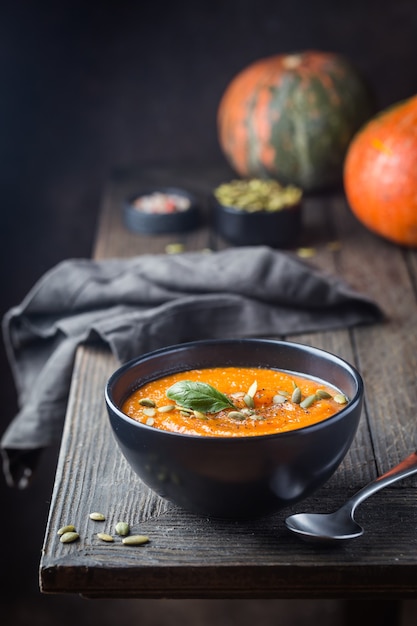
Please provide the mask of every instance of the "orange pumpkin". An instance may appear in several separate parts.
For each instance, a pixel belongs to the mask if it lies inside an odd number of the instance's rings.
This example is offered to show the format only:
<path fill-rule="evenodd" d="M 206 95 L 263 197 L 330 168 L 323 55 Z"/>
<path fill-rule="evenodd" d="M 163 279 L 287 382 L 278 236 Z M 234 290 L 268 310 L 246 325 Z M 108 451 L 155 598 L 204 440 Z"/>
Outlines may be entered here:
<path fill-rule="evenodd" d="M 220 102 L 218 112 L 218 134 L 219 142 L 225 156 L 235 171 L 242 177 L 276 177 L 282 184 L 294 184 L 308 192 L 341 183 L 344 160 L 347 148 L 354 134 L 375 112 L 374 102 L 367 83 L 347 59 L 334 53 L 307 50 L 296 54 L 281 54 L 258 60 L 237 74 L 227 87 Z"/>
<path fill-rule="evenodd" d="M 417 246 L 417 95 L 407 100 L 394 105 L 369 121 L 356 135 L 349 146 L 344 167 L 344 185 L 347 198 L 353 213 L 367 228 L 381 236 L 398 244 L 411 247 Z"/>

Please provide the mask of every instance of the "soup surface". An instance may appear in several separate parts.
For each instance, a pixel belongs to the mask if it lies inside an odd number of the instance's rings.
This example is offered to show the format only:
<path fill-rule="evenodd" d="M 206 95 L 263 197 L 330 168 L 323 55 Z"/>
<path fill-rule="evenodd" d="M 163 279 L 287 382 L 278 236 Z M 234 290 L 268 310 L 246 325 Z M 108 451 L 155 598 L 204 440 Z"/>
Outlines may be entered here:
<path fill-rule="evenodd" d="M 222 367 L 179 372 L 148 383 L 136 390 L 123 404 L 122 411 L 130 417 L 149 426 L 168 431 L 194 435 L 225 437 L 255 436 L 277 433 L 301 428 L 324 420 L 341 410 L 348 400 L 340 391 L 320 381 L 277 370 L 253 368 Z"/>

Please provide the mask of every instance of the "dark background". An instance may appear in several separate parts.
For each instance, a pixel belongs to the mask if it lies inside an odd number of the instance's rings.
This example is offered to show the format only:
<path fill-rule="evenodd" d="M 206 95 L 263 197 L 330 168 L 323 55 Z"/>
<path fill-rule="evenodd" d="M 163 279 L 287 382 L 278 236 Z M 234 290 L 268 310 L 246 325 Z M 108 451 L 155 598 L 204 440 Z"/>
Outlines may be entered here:
<path fill-rule="evenodd" d="M 43 273 L 63 258 L 90 256 L 101 195 L 105 181 L 115 167 L 139 167 L 141 163 L 188 161 L 207 163 L 223 162 L 216 135 L 216 111 L 221 95 L 231 78 L 253 60 L 276 53 L 315 49 L 338 52 L 348 56 L 371 81 L 380 108 L 417 93 L 417 6 L 414 0 L 348 0 L 215 0 L 171 2 L 36 2 L 18 1 L 0 3 L 0 61 L 1 315 L 20 300 Z M 125 625 L 135 619 L 143 624 L 238 622 L 244 626 L 257 620 L 267 624 L 303 624 L 317 618 L 324 624 L 338 623 L 350 608 L 341 601 L 243 601 L 87 601 L 77 597 L 43 596 L 38 591 L 37 571 L 55 468 L 57 449 L 44 454 L 35 483 L 26 491 L 10 490 L 0 478 L 2 544 L 0 565 L 2 605 L 0 619 L 3 625 L 93 623 Z M 16 393 L 2 346 L 0 351 L 1 397 L 0 429 L 2 433 L 16 410 Z M 390 623 L 389 605 L 384 616 L 379 624 Z M 417 607 L 407 605 L 409 620 Z"/>

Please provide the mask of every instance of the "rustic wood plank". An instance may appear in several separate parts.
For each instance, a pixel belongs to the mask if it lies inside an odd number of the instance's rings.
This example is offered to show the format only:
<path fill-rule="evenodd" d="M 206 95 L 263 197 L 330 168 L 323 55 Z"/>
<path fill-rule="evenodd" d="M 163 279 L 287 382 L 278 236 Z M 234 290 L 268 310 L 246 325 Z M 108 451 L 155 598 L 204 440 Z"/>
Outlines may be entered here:
<path fill-rule="evenodd" d="M 103 398 L 104 382 L 119 364 L 103 346 L 87 346 L 78 351 L 41 564 L 41 589 L 45 592 L 80 593 L 89 597 L 256 598 L 322 597 L 415 597 L 417 564 L 415 481 L 406 481 L 363 504 L 356 515 L 367 531 L 362 538 L 333 550 L 302 543 L 285 529 L 284 518 L 300 506 L 252 522 L 230 522 L 196 517 L 155 496 L 132 472 L 112 439 Z M 343 199 L 331 196 L 308 199 L 302 245 L 316 248 L 311 262 L 321 269 L 345 278 L 352 286 L 378 300 L 390 319 L 384 325 L 295 336 L 290 339 L 327 349 L 355 364 L 364 376 L 366 387 L 366 406 L 356 438 L 341 467 L 329 483 L 301 505 L 303 510 L 329 511 L 338 506 L 355 489 L 411 452 L 415 448 L 416 422 L 412 413 L 417 391 L 414 382 L 416 359 L 416 257 L 384 242 L 366 232 L 352 217 Z M 178 242 L 178 236 L 147 237 L 127 232 L 120 217 L 123 199 L 146 181 L 184 186 L 204 196 L 226 175 L 217 170 L 186 172 L 178 166 L 164 179 L 160 171 L 146 171 L 134 179 L 122 175 L 106 192 L 94 254 L 95 258 L 164 252 L 167 243 Z M 151 542 L 140 548 L 129 548 L 118 543 L 104 544 L 95 537 L 98 530 L 110 530 L 122 518 L 130 523 L 134 532 L 150 534 Z M 229 245 L 208 233 L 208 220 L 198 230 L 183 236 L 184 249 L 220 248 Z M 75 523 L 81 539 L 72 545 L 61 545 L 55 531 L 65 523 Z M 87 514 L 93 510 L 101 510 L 108 516 L 104 523 L 91 522 Z M 331 244 L 340 239 L 340 250 Z"/>

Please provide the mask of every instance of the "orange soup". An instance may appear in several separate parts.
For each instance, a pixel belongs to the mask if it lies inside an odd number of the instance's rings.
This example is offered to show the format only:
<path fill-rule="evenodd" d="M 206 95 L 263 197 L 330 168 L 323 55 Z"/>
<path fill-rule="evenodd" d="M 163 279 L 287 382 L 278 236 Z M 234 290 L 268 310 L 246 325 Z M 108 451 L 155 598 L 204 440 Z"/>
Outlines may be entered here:
<path fill-rule="evenodd" d="M 220 437 L 235 437 L 273 434 L 301 428 L 324 420 L 338 412 L 349 401 L 340 391 L 322 382 L 277 370 L 245 367 L 221 367 L 179 372 L 147 383 L 131 394 L 122 407 L 124 413 L 135 420 L 162 430 L 187 434 Z"/>

